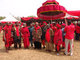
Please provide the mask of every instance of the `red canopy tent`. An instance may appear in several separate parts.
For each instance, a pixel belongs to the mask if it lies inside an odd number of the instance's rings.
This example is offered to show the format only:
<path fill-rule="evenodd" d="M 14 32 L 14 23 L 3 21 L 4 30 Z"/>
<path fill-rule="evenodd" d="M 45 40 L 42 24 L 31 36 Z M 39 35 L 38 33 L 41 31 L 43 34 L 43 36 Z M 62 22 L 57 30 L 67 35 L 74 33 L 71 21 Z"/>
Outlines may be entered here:
<path fill-rule="evenodd" d="M 32 19 L 38 20 L 40 18 L 36 17 L 22 17 L 21 20 L 26 21 L 28 21 Z"/>
<path fill-rule="evenodd" d="M 67 11 L 68 14 L 75 16 L 80 16 L 80 10 L 77 10 L 73 11 Z"/>

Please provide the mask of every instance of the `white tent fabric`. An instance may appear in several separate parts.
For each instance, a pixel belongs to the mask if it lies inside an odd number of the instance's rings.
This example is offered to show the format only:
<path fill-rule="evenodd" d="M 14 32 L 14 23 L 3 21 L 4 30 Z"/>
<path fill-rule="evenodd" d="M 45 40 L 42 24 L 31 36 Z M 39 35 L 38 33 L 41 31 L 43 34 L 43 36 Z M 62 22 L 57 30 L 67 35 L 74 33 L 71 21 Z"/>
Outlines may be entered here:
<path fill-rule="evenodd" d="M 77 16 L 73 16 L 66 13 L 66 16 L 63 18 L 72 17 L 79 17 Z"/>
<path fill-rule="evenodd" d="M 12 16 L 10 14 L 9 16 L 2 20 L 0 20 L 0 22 L 17 22 L 19 21 Z"/>

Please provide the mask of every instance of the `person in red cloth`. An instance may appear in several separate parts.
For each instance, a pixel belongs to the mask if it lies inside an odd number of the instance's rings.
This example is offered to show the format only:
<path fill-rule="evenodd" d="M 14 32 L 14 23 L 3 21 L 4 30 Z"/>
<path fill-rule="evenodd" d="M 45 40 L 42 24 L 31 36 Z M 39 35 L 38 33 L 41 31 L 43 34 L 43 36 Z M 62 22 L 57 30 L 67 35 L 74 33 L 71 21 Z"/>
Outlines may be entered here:
<path fill-rule="evenodd" d="M 23 28 L 21 30 L 23 41 L 25 50 L 27 48 L 29 48 L 29 39 L 30 35 L 29 30 L 26 26 L 26 23 L 23 23 Z"/>
<path fill-rule="evenodd" d="M 3 29 L 3 39 L 5 43 L 6 51 L 7 53 L 11 45 L 10 42 L 11 44 L 11 27 L 9 23 L 6 23 L 5 27 Z"/>
<path fill-rule="evenodd" d="M 57 24 L 56 25 L 57 29 L 54 34 L 54 41 L 55 47 L 57 54 L 58 55 L 59 55 L 60 47 L 60 46 L 62 43 L 62 36 L 61 25 Z"/>
<path fill-rule="evenodd" d="M 51 30 L 49 23 L 47 26 L 46 35 L 45 33 L 45 38 L 47 42 L 46 43 L 46 51 L 50 51 L 49 52 L 53 51 L 52 40 L 52 38 L 54 34 L 52 28 Z"/>
<path fill-rule="evenodd" d="M 78 23 L 75 28 L 76 30 L 76 37 L 75 35 L 76 40 L 79 40 L 80 32 L 80 23 Z"/>
<path fill-rule="evenodd" d="M 66 34 L 65 37 L 65 54 L 68 55 L 68 45 L 70 42 L 70 56 L 74 55 L 73 54 L 73 44 L 74 36 L 75 26 L 71 24 L 71 21 L 68 21 L 68 25 L 66 26 L 64 30 Z"/>
<path fill-rule="evenodd" d="M 21 44 L 20 33 L 20 27 L 18 22 L 14 23 L 16 24 L 15 27 L 15 32 L 16 34 L 14 42 L 14 48 L 17 49 L 17 45 L 19 45 L 19 48 L 21 48 Z"/>
<path fill-rule="evenodd" d="M 52 28 L 54 32 L 55 32 L 57 28 L 56 27 L 56 23 L 54 22 L 52 23 L 53 27 Z"/>
<path fill-rule="evenodd" d="M 44 20 L 43 25 L 41 28 L 42 30 L 42 36 L 41 37 L 43 46 L 43 50 L 45 47 L 45 35 L 47 28 L 46 24 L 47 26 L 47 24 Z"/>

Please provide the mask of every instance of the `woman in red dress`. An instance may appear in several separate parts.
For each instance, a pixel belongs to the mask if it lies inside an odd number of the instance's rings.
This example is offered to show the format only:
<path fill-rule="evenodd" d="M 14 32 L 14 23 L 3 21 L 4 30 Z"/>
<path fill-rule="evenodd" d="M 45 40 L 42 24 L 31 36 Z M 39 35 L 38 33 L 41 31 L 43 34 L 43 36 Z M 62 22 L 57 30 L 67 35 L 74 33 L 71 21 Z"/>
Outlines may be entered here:
<path fill-rule="evenodd" d="M 26 22 L 25 24 L 24 22 L 23 27 L 21 30 L 22 36 L 23 38 L 24 48 L 29 48 L 29 38 L 30 34 L 28 28 L 26 26 Z"/>
<path fill-rule="evenodd" d="M 10 48 L 11 44 L 11 27 L 9 23 L 7 23 L 3 29 L 3 38 L 5 43 L 6 51 L 7 53 L 9 48 Z"/>

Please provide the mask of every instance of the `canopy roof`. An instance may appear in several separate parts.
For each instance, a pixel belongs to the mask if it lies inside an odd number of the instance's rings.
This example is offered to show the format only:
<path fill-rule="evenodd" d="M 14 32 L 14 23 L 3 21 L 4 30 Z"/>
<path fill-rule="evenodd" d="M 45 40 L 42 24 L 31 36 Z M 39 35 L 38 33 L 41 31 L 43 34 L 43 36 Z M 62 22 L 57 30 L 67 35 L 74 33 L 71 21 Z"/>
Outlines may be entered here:
<path fill-rule="evenodd" d="M 36 17 L 22 17 L 21 19 L 25 21 L 29 21 L 27 20 L 33 19 L 38 20 L 40 18 Z"/>
<path fill-rule="evenodd" d="M 60 5 L 59 4 L 56 0 L 47 0 L 47 1 L 43 3 L 41 7 L 37 9 L 37 16 L 42 19 L 45 20 L 53 20 L 57 19 L 61 17 L 64 17 L 66 14 L 67 10 L 65 9 L 66 8 Z"/>
<path fill-rule="evenodd" d="M 19 21 L 12 16 L 10 15 L 5 18 L 6 19 L 0 20 L 0 22 L 17 22 Z"/>
<path fill-rule="evenodd" d="M 80 16 L 80 10 L 77 10 L 73 11 L 67 11 L 68 14 L 75 16 Z"/>

